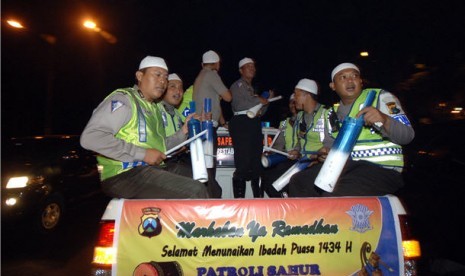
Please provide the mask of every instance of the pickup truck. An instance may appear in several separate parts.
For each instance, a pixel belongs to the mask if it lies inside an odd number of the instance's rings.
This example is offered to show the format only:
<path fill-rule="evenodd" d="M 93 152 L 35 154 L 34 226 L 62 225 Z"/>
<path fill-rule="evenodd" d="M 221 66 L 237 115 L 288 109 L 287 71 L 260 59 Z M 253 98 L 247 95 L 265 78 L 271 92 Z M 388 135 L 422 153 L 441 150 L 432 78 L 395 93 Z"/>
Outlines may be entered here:
<path fill-rule="evenodd" d="M 419 242 L 412 237 L 405 210 L 399 199 L 393 195 L 374 197 L 298 198 L 232 199 L 230 179 L 233 169 L 230 156 L 232 147 L 228 149 L 228 137 L 226 133 L 219 136 L 218 164 L 217 179 L 223 187 L 223 198 L 202 200 L 126 199 L 114 199 L 110 201 L 101 220 L 100 231 L 94 250 L 92 275 L 203 275 L 207 276 L 258 275 L 417 275 L 417 262 L 421 255 Z"/>

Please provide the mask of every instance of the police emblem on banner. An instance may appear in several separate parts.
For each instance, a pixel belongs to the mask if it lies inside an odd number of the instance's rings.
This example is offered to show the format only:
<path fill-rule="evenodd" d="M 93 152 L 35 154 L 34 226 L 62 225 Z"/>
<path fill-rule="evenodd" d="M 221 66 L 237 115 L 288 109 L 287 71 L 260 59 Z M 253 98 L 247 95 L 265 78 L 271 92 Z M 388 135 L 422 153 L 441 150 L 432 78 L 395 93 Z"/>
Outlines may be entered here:
<path fill-rule="evenodd" d="M 142 209 L 143 214 L 141 218 L 141 223 L 138 228 L 139 234 L 150 238 L 154 236 L 159 235 L 161 232 L 162 228 L 159 217 L 159 213 L 161 210 L 160 208 L 152 207 L 148 207 Z"/>
<path fill-rule="evenodd" d="M 352 227 L 349 229 L 361 233 L 363 233 L 374 228 L 370 224 L 369 217 L 370 217 L 373 212 L 374 211 L 369 210 L 366 206 L 361 204 L 357 204 L 357 205 L 352 206 L 350 210 L 345 212 L 352 217 Z"/>

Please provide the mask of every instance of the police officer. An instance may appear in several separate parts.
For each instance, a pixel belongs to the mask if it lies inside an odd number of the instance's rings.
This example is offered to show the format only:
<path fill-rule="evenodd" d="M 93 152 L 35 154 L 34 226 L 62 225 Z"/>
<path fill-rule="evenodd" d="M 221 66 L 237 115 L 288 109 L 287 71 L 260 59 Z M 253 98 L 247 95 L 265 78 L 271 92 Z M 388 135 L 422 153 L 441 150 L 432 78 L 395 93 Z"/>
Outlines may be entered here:
<path fill-rule="evenodd" d="M 289 153 L 291 157 L 303 157 L 316 160 L 317 154 L 323 145 L 322 143 L 325 137 L 324 130 L 324 116 L 326 112 L 326 108 L 318 102 L 318 84 L 313 80 L 304 78 L 299 81 L 295 88 L 296 108 L 300 111 L 297 116 L 296 122 L 294 125 L 294 131 L 297 138 L 297 146 L 291 151 Z"/>
<path fill-rule="evenodd" d="M 288 150 L 289 160 L 294 161 L 300 158 L 304 158 L 316 160 L 318 151 L 322 148 L 324 137 L 324 116 L 326 113 L 326 108 L 318 102 L 318 84 L 313 80 L 305 78 L 299 81 L 295 87 L 294 93 L 295 95 L 295 105 L 298 112 L 297 117 L 292 129 L 292 140 L 288 138 L 289 142 L 294 146 Z M 281 176 L 295 162 L 287 162 L 273 170 L 265 177 L 264 185 L 267 192 L 271 197 L 276 197 L 280 195 L 272 186 L 273 182 Z"/>
<path fill-rule="evenodd" d="M 255 62 L 250 58 L 245 57 L 239 61 L 239 70 L 241 78 L 234 83 L 230 88 L 232 95 L 232 101 L 231 105 L 234 115 L 229 124 L 229 129 L 233 144 L 234 152 L 234 162 L 236 169 L 233 175 L 233 192 L 235 198 L 245 198 L 246 181 L 251 180 L 253 194 L 255 198 L 263 197 L 263 192 L 260 187 L 261 159 L 261 155 L 263 151 L 263 135 L 261 129 L 261 124 L 260 117 L 249 118 L 246 111 L 260 103 L 264 105 L 268 104 L 268 100 L 255 94 L 252 81 L 256 73 Z"/>
<path fill-rule="evenodd" d="M 270 160 L 275 157 L 276 163 L 270 162 L 266 165 L 262 162 L 265 168 L 262 172 L 261 179 L 261 184 L 264 191 L 270 197 L 282 197 L 282 192 L 287 192 L 287 188 L 279 192 L 272 187 L 273 182 L 285 172 L 296 162 L 296 158 L 291 159 L 277 153 L 266 153 L 261 159 Z M 294 129 L 294 125 L 297 118 L 297 113 L 295 97 L 295 92 L 290 96 L 288 105 L 290 116 L 279 123 L 279 134 L 273 145 L 273 149 L 275 149 L 284 152 L 289 152 L 295 148 L 297 141 Z"/>
<path fill-rule="evenodd" d="M 188 115 L 184 123 L 184 117 L 176 108 L 182 102 L 184 93 L 182 80 L 177 74 L 173 73 L 168 75 L 168 86 L 162 100 L 158 103 L 161 113 L 166 135 L 166 144 L 168 149 L 172 148 L 185 141 L 188 135 L 188 130 L 187 123 L 194 114 Z M 192 177 L 192 167 L 190 160 L 190 156 L 186 152 L 187 147 L 183 147 L 169 159 L 166 162 L 167 170 L 187 177 Z"/>
<path fill-rule="evenodd" d="M 347 162 L 338 180 L 332 193 L 322 191 L 313 184 L 322 166 L 322 162 L 294 175 L 291 179 L 289 185 L 289 196 L 377 196 L 396 192 L 403 184 L 401 172 L 404 165 L 403 161 L 402 146 L 411 142 L 414 137 L 414 131 L 398 99 L 393 94 L 381 89 L 362 89 L 363 84 L 359 68 L 353 63 L 342 63 L 335 67 L 331 74 L 330 88 L 337 93 L 340 99 L 339 104 L 329 113 L 336 116 L 326 116 L 325 132 L 332 135 L 325 135 L 324 146 L 318 153 L 318 160 L 323 162 L 337 135 L 342 122 L 346 116 L 357 117 L 364 116 L 364 126 L 351 153 L 351 158 Z M 370 90 L 375 90 L 376 94 L 373 106 L 362 107 Z"/>
<path fill-rule="evenodd" d="M 110 197 L 125 198 L 207 198 L 208 194 L 204 185 L 198 181 L 169 172 L 165 170 L 163 161 L 166 157 L 165 133 L 160 111 L 155 102 L 161 98 L 167 86 L 168 70 L 165 61 L 160 57 L 148 56 L 142 60 L 136 73 L 137 84 L 132 87 L 115 90 L 95 109 L 81 136 L 81 145 L 85 148 L 99 153 L 98 162 L 103 168 L 101 175 L 102 190 Z"/>
<path fill-rule="evenodd" d="M 193 99 L 196 105 L 196 111 L 198 114 L 202 114 L 204 101 L 207 98 L 211 99 L 211 113 L 202 115 L 202 120 L 212 120 L 214 128 L 213 135 L 213 152 L 216 153 L 218 145 L 217 140 L 217 129 L 219 125 L 225 125 L 225 122 L 222 113 L 220 101 L 223 100 L 227 102 L 230 102 L 232 98 L 230 90 L 225 86 L 218 73 L 221 66 L 220 56 L 215 52 L 210 50 L 203 54 L 202 59 L 202 69 L 196 77 L 193 88 Z M 208 176 L 208 190 L 211 198 L 221 198 L 222 194 L 222 188 L 216 180 L 216 158 L 214 158 L 214 168 L 207 168 Z"/>

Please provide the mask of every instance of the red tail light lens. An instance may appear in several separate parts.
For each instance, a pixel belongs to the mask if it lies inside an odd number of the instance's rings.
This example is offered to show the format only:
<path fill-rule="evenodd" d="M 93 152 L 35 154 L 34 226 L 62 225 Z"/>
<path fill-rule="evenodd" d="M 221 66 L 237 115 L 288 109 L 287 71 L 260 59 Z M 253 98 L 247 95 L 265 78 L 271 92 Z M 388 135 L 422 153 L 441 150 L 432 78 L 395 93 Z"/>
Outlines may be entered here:
<path fill-rule="evenodd" d="M 100 227 L 99 238 L 98 236 L 97 246 L 107 247 L 111 247 L 113 246 L 113 242 L 115 229 L 115 222 L 113 221 L 102 221 Z"/>

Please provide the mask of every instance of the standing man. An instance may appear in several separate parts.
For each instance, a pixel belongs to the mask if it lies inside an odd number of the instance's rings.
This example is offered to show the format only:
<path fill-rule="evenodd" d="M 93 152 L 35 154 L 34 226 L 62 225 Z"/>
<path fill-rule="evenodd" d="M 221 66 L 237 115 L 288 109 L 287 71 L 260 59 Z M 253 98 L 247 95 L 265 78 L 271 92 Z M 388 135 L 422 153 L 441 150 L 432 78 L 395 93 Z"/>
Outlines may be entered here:
<path fill-rule="evenodd" d="M 99 165 L 103 167 L 101 174 L 101 181 L 102 189 L 109 197 L 146 199 L 155 198 L 207 198 L 208 194 L 203 184 L 192 179 L 171 173 L 165 170 L 163 161 L 166 157 L 164 153 L 166 149 L 165 140 L 165 133 L 160 111 L 155 103 L 164 93 L 167 85 L 168 69 L 166 63 L 161 57 L 147 56 L 141 62 L 139 68 L 135 73 L 137 84 L 132 87 L 115 90 L 95 109 L 81 136 L 81 145 L 85 148 L 99 153 L 98 160 Z"/>
<path fill-rule="evenodd" d="M 289 195 L 296 197 L 333 196 L 378 196 L 393 193 L 403 186 L 403 181 L 401 173 L 404 164 L 402 150 L 402 146 L 411 142 L 414 137 L 414 131 L 399 101 L 393 94 L 381 89 L 366 89 L 362 91 L 362 81 L 359 68 L 351 63 L 341 63 L 332 70 L 330 87 L 340 98 L 339 105 L 329 112 L 330 115 L 326 116 L 325 132 L 332 135 L 325 135 L 324 147 L 320 150 L 318 160 L 323 162 L 336 137 L 341 124 L 346 116 L 357 117 L 364 116 L 364 126 L 351 153 L 351 157 L 347 162 L 338 180 L 332 193 L 325 192 L 313 185 L 322 165 L 322 163 L 317 164 L 310 168 L 296 174 L 291 178 L 289 186 Z M 373 105 L 360 109 L 370 90 L 376 90 L 376 96 Z"/>
<path fill-rule="evenodd" d="M 212 120 L 214 128 L 213 135 L 214 148 L 212 152 L 216 153 L 218 145 L 217 142 L 217 134 L 216 132 L 219 125 L 224 125 L 225 123 L 222 113 L 220 101 L 221 99 L 228 102 L 232 100 L 231 92 L 226 87 L 222 81 L 218 73 L 220 69 L 220 57 L 216 52 L 209 50 L 203 54 L 202 61 L 202 69 L 198 75 L 194 83 L 193 98 L 196 105 L 196 111 L 199 115 L 203 111 L 205 98 L 211 98 L 211 114 L 204 114 L 202 120 Z M 211 198 L 221 198 L 222 190 L 216 179 L 216 156 L 213 163 L 214 168 L 208 168 L 208 190 Z"/>
<path fill-rule="evenodd" d="M 235 198 L 245 198 L 246 181 L 251 180 L 253 195 L 256 199 L 263 197 L 263 191 L 260 187 L 261 157 L 263 150 L 263 135 L 261 129 L 260 115 L 253 118 L 247 117 L 247 110 L 261 103 L 264 105 L 268 104 L 268 100 L 255 94 L 252 81 L 256 74 L 256 70 L 254 60 L 246 57 L 239 61 L 239 70 L 241 78 L 231 85 L 230 89 L 232 93 L 233 98 L 231 106 L 234 114 L 229 124 L 230 136 L 231 134 L 234 150 L 234 162 L 236 169 L 233 175 L 233 192 Z"/>
<path fill-rule="evenodd" d="M 175 108 L 180 105 L 180 104 L 183 99 L 183 83 L 180 77 L 177 74 L 173 73 L 168 75 L 168 86 L 162 100 L 158 103 L 161 114 L 166 136 L 166 144 L 168 149 L 172 148 L 185 141 L 188 135 L 188 130 L 187 123 L 193 115 L 189 115 L 184 121 L 184 116 Z M 184 146 L 171 158 L 166 161 L 168 171 L 192 178 L 192 169 L 190 159 L 190 155 L 186 154 L 186 149 Z"/>

